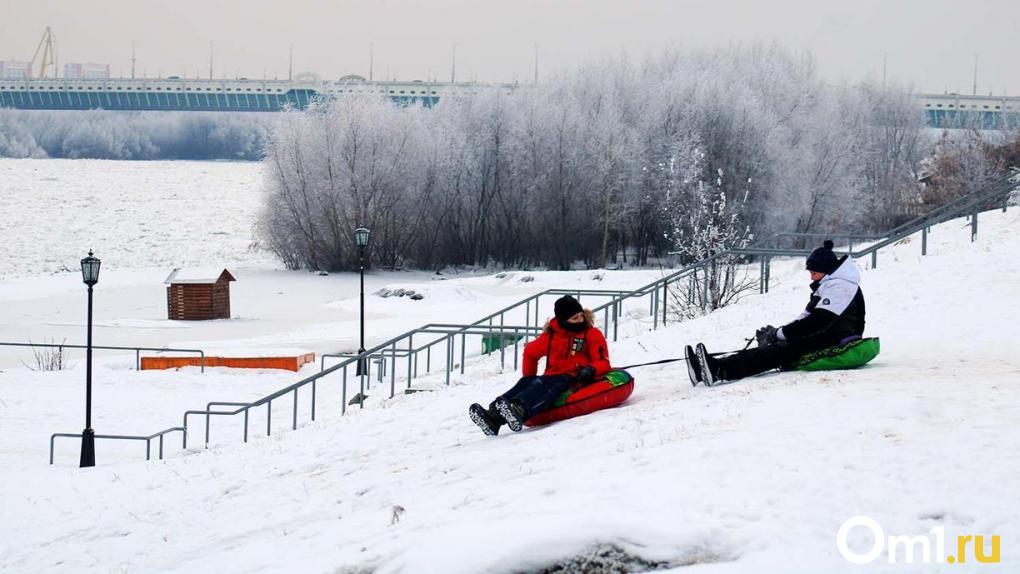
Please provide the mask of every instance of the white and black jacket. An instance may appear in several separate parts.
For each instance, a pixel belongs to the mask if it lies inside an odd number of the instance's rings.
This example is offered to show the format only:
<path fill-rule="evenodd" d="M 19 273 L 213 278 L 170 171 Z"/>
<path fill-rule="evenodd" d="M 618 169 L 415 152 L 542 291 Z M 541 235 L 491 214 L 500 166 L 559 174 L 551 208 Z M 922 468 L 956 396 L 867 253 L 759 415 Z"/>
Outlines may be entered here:
<path fill-rule="evenodd" d="M 839 266 L 834 272 L 811 284 L 812 294 L 804 312 L 795 320 L 779 329 L 779 338 L 794 344 L 808 344 L 817 343 L 826 346 L 838 344 L 842 340 L 852 335 L 863 336 L 865 324 L 865 301 L 859 285 L 861 272 L 852 259 L 844 255 Z"/>

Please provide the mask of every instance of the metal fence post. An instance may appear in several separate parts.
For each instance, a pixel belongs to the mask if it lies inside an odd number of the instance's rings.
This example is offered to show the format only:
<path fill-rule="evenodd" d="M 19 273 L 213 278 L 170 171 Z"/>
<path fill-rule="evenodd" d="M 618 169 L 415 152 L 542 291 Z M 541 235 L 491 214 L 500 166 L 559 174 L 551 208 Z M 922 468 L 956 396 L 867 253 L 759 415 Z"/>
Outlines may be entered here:
<path fill-rule="evenodd" d="M 871 267 L 872 269 L 877 268 L 877 249 L 872 250 Z"/>
<path fill-rule="evenodd" d="M 530 320 L 531 316 L 530 309 L 530 298 L 525 303 L 525 325 L 526 327 L 530 326 Z M 526 332 L 525 337 L 526 344 L 530 339 L 530 332 Z"/>
<path fill-rule="evenodd" d="M 365 372 L 362 378 L 363 378 L 362 384 L 369 389 L 371 389 L 371 381 L 372 367 L 371 356 L 369 355 L 364 362 L 365 364 Z"/>
<path fill-rule="evenodd" d="M 519 364 L 519 341 L 518 330 L 515 326 L 514 331 L 514 350 L 513 354 L 514 358 L 514 371 L 516 372 L 518 368 Z"/>
<path fill-rule="evenodd" d="M 652 293 L 651 300 L 651 314 L 653 318 L 653 330 L 656 330 L 658 326 L 658 306 L 659 292 L 657 288 L 655 288 Z"/>
<path fill-rule="evenodd" d="M 971 242 L 974 242 L 978 231 L 978 209 L 976 204 L 971 219 Z"/>
<path fill-rule="evenodd" d="M 617 309 L 620 305 L 620 299 L 613 299 L 613 343 L 617 342 L 616 341 L 616 334 L 620 327 L 620 321 L 618 311 Z"/>
<path fill-rule="evenodd" d="M 450 372 L 452 368 L 452 356 L 453 352 L 452 347 L 452 337 L 448 334 L 446 338 L 447 347 L 445 364 L 446 378 L 446 385 L 450 385 Z"/>
<path fill-rule="evenodd" d="M 662 323 L 664 327 L 667 325 L 668 297 L 668 280 L 663 282 L 662 308 Z"/>
<path fill-rule="evenodd" d="M 413 362 L 416 362 L 416 354 L 413 348 L 413 334 L 408 337 L 409 344 L 408 348 L 407 387 L 409 389 L 412 383 L 413 373 Z"/>
<path fill-rule="evenodd" d="M 365 397 L 364 392 L 365 394 L 365 378 L 367 377 L 363 373 L 359 378 L 359 409 L 363 409 L 364 401 Z"/>
<path fill-rule="evenodd" d="M 347 401 L 346 397 L 347 395 L 347 366 L 345 365 L 342 369 L 342 389 L 341 412 L 341 416 L 345 415 L 346 411 Z"/>
<path fill-rule="evenodd" d="M 502 312 L 500 315 L 500 330 L 499 335 L 500 355 L 500 359 L 501 369 L 505 369 L 505 344 L 503 332 L 504 332 L 504 318 Z"/>
<path fill-rule="evenodd" d="M 395 395 L 395 384 L 396 362 L 396 344 L 395 340 L 391 347 L 391 368 L 390 372 L 391 382 L 391 391 L 390 398 L 393 398 Z"/>
<path fill-rule="evenodd" d="M 928 228 L 923 226 L 922 230 L 922 234 L 921 251 L 922 256 L 926 256 L 927 252 Z"/>

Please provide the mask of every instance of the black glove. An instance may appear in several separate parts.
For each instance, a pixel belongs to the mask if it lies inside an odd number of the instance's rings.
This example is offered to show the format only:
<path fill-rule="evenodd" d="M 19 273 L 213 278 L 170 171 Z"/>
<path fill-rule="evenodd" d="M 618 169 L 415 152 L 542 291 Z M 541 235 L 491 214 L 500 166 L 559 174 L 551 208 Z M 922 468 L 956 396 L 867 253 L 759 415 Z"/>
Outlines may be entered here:
<path fill-rule="evenodd" d="M 756 331 L 755 338 L 756 338 L 758 347 L 763 347 L 780 344 L 780 341 L 778 337 L 778 329 L 768 324 L 767 326 L 760 328 Z"/>
<path fill-rule="evenodd" d="M 586 366 L 579 369 L 576 379 L 579 382 L 583 384 L 589 384 L 595 380 L 596 371 L 594 367 Z"/>

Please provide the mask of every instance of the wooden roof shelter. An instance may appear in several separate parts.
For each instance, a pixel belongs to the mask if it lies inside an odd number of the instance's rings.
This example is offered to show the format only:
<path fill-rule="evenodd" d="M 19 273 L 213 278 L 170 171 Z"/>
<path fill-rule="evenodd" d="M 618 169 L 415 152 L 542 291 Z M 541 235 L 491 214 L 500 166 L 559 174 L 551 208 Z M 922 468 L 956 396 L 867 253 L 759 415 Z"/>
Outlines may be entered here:
<path fill-rule="evenodd" d="M 229 282 L 236 281 L 233 275 L 226 269 L 219 270 L 197 269 L 174 269 L 163 283 L 167 285 L 168 318 L 172 320 L 205 320 L 230 318 L 230 299 Z"/>

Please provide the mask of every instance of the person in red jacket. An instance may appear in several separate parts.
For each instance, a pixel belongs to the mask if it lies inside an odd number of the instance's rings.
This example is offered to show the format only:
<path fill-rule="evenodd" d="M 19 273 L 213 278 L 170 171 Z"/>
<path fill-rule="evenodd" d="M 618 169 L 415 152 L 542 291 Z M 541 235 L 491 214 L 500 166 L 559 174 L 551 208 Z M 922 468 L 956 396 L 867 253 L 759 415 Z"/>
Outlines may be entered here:
<path fill-rule="evenodd" d="M 468 408 L 471 419 L 489 436 L 497 435 L 504 422 L 515 432 L 521 430 L 525 421 L 548 408 L 553 401 L 572 386 L 589 384 L 611 370 L 606 339 L 600 330 L 595 327 L 592 312 L 584 309 L 577 300 L 566 295 L 555 302 L 555 318 L 549 320 L 540 336 L 526 345 L 523 354 L 522 378 L 509 390 L 495 399 L 487 410 L 477 403 Z M 538 362 L 542 357 L 546 357 L 546 368 L 542 375 L 538 376 Z"/>

